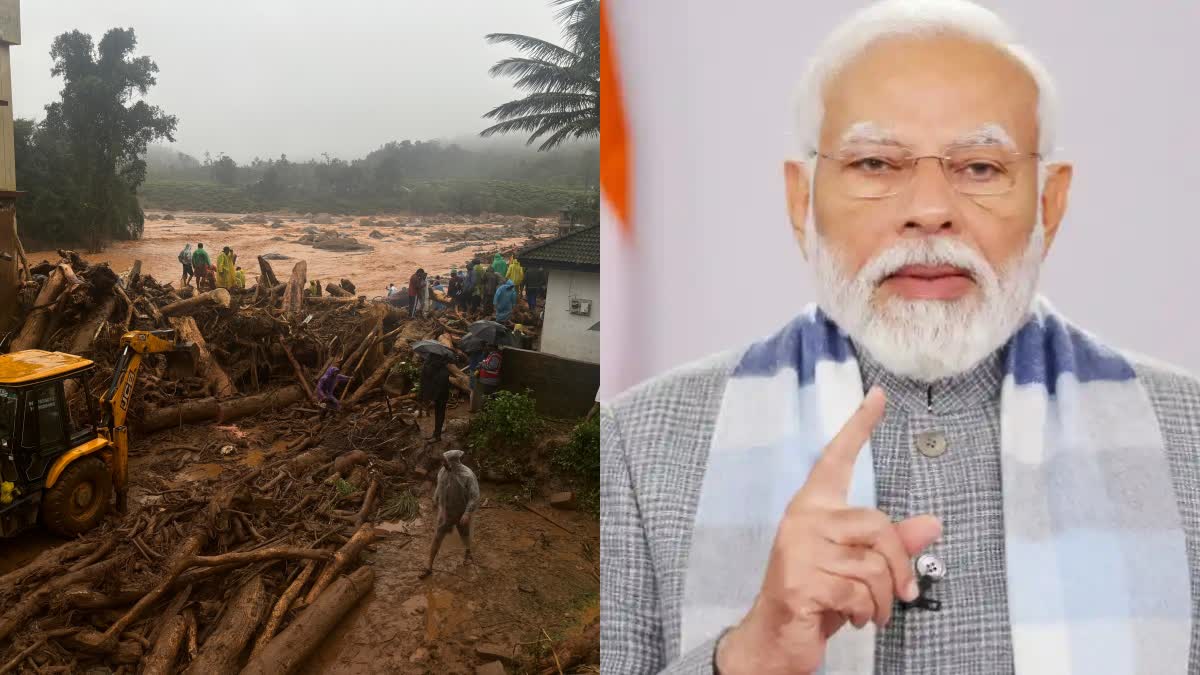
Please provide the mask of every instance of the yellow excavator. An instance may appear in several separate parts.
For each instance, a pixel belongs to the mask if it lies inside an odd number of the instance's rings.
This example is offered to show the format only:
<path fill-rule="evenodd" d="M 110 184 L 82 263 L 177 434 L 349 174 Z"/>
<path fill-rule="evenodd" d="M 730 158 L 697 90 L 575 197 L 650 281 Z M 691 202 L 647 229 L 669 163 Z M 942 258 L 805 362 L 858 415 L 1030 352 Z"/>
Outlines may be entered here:
<path fill-rule="evenodd" d="M 78 535 L 97 525 L 106 514 L 115 491 L 117 511 L 125 511 L 129 436 L 126 419 L 141 364 L 147 354 L 166 354 L 169 361 L 191 360 L 190 345 L 176 345 L 174 330 L 126 332 L 120 339 L 121 350 L 109 388 L 96 401 L 88 385 L 96 367 L 93 361 L 76 355 L 28 349 L 0 356 L 0 538 L 9 537 L 37 525 L 39 518 L 48 529 L 66 536 Z"/>

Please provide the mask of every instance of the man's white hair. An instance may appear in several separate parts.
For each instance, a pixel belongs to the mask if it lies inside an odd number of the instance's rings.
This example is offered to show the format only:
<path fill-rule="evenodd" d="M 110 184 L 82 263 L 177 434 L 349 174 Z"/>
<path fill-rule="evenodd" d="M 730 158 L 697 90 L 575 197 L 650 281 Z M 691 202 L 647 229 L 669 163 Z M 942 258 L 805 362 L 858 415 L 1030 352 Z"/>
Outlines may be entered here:
<path fill-rule="evenodd" d="M 796 100 L 803 160 L 818 148 L 824 112 L 824 89 L 829 80 L 873 43 L 887 38 L 905 36 L 922 37 L 944 35 L 957 35 L 992 45 L 1009 54 L 1028 70 L 1038 89 L 1038 151 L 1045 161 L 1054 151 L 1057 114 L 1057 98 L 1054 83 L 1047 70 L 1024 46 L 1016 43 L 1010 27 L 992 11 L 966 0 L 884 0 L 861 9 L 833 31 L 816 51 L 800 84 Z"/>

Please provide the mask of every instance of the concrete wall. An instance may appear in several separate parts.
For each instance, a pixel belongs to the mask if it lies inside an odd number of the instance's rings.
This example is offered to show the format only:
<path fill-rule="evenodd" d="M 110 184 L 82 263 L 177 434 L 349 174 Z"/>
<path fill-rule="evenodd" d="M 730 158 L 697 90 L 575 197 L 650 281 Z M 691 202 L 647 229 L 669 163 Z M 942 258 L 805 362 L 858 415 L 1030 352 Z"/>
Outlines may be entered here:
<path fill-rule="evenodd" d="M 600 375 L 599 364 L 568 359 L 540 352 L 505 347 L 502 352 L 501 385 L 503 389 L 521 392 L 529 388 L 536 401 L 538 412 L 546 416 L 569 419 L 586 415 L 593 405 L 599 387 Z"/>
<path fill-rule="evenodd" d="M 600 321 L 600 273 L 557 270 L 549 270 L 547 293 L 540 347 L 540 351 L 559 356 L 598 364 L 600 360 L 600 331 L 589 329 Z M 587 316 L 573 315 L 569 311 L 571 297 L 592 301 L 591 314 Z"/>
<path fill-rule="evenodd" d="M 20 44 L 21 40 L 20 19 L 20 0 L 0 0 L 0 42 L 11 44 Z"/>

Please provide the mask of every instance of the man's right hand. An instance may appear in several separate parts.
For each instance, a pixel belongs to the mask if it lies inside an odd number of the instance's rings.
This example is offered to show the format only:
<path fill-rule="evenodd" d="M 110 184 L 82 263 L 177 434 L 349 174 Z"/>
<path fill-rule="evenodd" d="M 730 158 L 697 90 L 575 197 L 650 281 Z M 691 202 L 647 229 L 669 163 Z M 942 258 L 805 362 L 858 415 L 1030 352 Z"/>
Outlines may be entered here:
<path fill-rule="evenodd" d="M 848 621 L 859 629 L 872 620 L 881 627 L 889 622 L 895 597 L 911 602 L 919 594 L 910 558 L 939 538 L 941 522 L 928 514 L 893 523 L 881 510 L 849 507 L 846 502 L 856 458 L 885 412 L 885 399 L 882 389 L 873 387 L 861 406 L 825 449 L 804 484 L 790 502 L 778 528 L 761 591 L 744 619 L 724 636 L 717 650 L 717 668 L 721 675 L 811 673 L 821 667 L 828 640 Z"/>

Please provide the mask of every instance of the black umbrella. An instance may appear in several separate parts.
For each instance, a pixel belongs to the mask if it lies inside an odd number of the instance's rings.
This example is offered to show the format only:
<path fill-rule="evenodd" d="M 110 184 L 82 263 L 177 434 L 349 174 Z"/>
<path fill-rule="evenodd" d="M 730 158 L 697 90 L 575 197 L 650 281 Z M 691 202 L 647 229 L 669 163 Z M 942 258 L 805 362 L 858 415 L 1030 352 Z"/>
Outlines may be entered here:
<path fill-rule="evenodd" d="M 469 354 L 474 352 L 483 350 L 486 345 L 485 341 L 477 336 L 469 333 L 460 338 L 458 344 L 460 349 Z"/>
<path fill-rule="evenodd" d="M 444 357 L 452 361 L 456 356 L 453 350 L 438 342 L 427 340 L 421 340 L 413 343 L 412 348 L 415 353 L 420 354 L 435 355 Z"/>
<path fill-rule="evenodd" d="M 503 325 L 497 322 L 488 320 L 482 320 L 470 324 L 468 328 L 469 334 L 477 337 L 487 343 L 499 345 L 509 345 L 514 343 L 510 329 Z"/>

